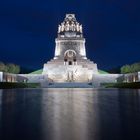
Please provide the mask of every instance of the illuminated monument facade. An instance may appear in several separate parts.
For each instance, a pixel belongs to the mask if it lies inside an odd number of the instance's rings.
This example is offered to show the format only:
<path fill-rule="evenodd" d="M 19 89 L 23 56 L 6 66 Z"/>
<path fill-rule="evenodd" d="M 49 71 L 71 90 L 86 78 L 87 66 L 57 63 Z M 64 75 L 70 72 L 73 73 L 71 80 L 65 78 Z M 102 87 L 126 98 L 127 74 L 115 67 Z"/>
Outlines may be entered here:
<path fill-rule="evenodd" d="M 86 87 L 90 87 L 90 88 L 103 86 L 102 85 L 102 83 L 106 83 L 127 82 L 140 82 L 140 72 L 128 74 L 115 74 L 103 73 L 99 73 L 97 68 L 97 64 L 87 59 L 86 54 L 85 39 L 83 35 L 82 25 L 79 24 L 76 19 L 74 14 L 67 14 L 64 20 L 58 28 L 58 36 L 55 41 L 56 43 L 55 50 L 55 54 L 54 58 L 50 61 L 44 64 L 43 70 L 44 71 L 38 74 L 13 74 L 2 72 L 0 72 L 0 82 L 20 82 L 37 83 L 41 83 L 41 87 L 54 87 L 52 88 L 59 87 L 82 87 L 80 88 Z"/>
<path fill-rule="evenodd" d="M 86 56 L 85 39 L 83 36 L 83 32 L 82 25 L 79 24 L 76 19 L 74 14 L 67 14 L 64 20 L 58 28 L 58 36 L 55 41 L 56 44 L 55 49 L 55 54 L 54 58 L 50 61 L 44 64 L 43 73 L 41 74 L 49 76 L 47 77 L 54 82 L 88 82 L 92 81 L 93 75 L 94 74 L 98 74 L 97 64 L 89 60 Z"/>

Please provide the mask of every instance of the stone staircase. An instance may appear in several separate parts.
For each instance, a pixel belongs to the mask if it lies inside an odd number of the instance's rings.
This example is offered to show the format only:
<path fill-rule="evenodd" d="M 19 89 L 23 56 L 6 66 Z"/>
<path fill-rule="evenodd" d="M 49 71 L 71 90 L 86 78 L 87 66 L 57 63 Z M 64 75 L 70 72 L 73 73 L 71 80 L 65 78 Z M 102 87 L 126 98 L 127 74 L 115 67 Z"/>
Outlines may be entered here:
<path fill-rule="evenodd" d="M 45 84 L 47 85 L 43 84 L 42 83 L 42 88 L 93 88 L 95 87 L 91 84 L 87 83 L 73 82 L 67 82 L 63 83 L 57 83 Z"/>

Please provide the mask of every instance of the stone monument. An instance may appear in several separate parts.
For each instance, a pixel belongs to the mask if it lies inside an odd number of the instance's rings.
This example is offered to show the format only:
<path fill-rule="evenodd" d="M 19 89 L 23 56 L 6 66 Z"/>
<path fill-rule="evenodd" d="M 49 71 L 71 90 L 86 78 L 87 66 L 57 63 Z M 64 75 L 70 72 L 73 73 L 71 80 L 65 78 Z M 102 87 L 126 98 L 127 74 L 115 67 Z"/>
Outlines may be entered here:
<path fill-rule="evenodd" d="M 98 74 L 97 64 L 92 61 L 88 60 L 86 56 L 85 39 L 83 36 L 83 32 L 82 25 L 79 24 L 76 19 L 74 14 L 66 14 L 66 16 L 64 20 L 58 27 L 58 36 L 55 41 L 56 44 L 55 49 L 55 55 L 53 59 L 48 62 L 44 64 L 43 71 L 42 75 L 47 75 L 47 76 L 51 81 L 56 82 L 89 82 L 93 80 L 93 74 Z"/>

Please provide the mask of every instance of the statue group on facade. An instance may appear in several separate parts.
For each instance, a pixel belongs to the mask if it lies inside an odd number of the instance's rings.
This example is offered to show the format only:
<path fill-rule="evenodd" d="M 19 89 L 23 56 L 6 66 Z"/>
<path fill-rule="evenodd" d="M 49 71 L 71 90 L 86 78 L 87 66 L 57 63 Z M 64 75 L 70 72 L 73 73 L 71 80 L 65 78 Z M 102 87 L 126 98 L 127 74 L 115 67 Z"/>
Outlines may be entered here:
<path fill-rule="evenodd" d="M 72 17 L 72 19 L 70 16 L 65 18 L 64 22 L 60 23 L 62 24 L 58 26 L 58 33 L 59 33 L 67 31 L 77 32 L 82 33 L 82 25 L 81 25 L 75 20 L 76 19 Z"/>

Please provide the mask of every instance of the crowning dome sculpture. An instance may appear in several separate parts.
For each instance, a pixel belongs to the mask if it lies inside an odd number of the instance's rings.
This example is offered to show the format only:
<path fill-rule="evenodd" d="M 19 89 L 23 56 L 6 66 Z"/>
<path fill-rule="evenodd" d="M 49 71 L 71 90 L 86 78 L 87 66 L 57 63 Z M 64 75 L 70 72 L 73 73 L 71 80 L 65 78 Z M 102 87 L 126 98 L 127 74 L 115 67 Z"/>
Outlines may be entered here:
<path fill-rule="evenodd" d="M 88 82 L 92 81 L 93 75 L 94 74 L 98 74 L 97 64 L 92 61 L 88 60 L 86 56 L 85 42 L 85 38 L 83 36 L 83 32 L 82 25 L 79 24 L 76 19 L 74 14 L 66 14 L 66 16 L 64 20 L 58 27 L 58 35 L 56 39 L 55 40 L 56 45 L 55 48 L 55 55 L 53 59 L 48 62 L 44 64 L 43 73 L 41 74 L 44 74 L 48 76 L 48 78 L 54 82 Z"/>
<path fill-rule="evenodd" d="M 69 31 L 67 32 L 73 32 L 82 34 L 82 25 L 78 25 L 80 24 L 77 22 L 74 14 L 67 14 L 65 19 L 64 22 L 61 23 L 61 25 L 59 25 L 58 30 L 59 35 L 61 33 Z"/>

